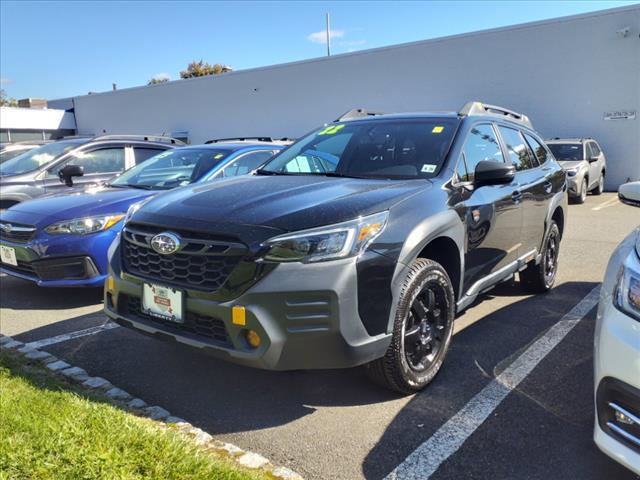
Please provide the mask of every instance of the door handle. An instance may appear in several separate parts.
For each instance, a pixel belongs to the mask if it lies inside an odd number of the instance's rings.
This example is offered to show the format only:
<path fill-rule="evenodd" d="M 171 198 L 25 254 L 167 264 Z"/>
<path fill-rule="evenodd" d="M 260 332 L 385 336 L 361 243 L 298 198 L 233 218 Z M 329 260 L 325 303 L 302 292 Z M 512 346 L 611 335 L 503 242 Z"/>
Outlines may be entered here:
<path fill-rule="evenodd" d="M 516 203 L 520 202 L 522 199 L 523 195 L 523 193 L 517 190 L 512 193 L 512 200 Z"/>

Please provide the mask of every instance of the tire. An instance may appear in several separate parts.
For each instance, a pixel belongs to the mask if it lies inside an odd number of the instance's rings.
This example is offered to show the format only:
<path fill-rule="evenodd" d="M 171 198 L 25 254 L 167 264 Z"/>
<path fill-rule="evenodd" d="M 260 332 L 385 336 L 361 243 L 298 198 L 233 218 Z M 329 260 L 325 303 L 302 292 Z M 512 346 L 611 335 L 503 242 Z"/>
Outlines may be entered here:
<path fill-rule="evenodd" d="M 421 390 L 431 382 L 440 369 L 449 347 L 453 330 L 455 311 L 455 296 L 452 284 L 447 273 L 439 263 L 425 258 L 418 258 L 412 265 L 401 290 L 394 322 L 391 343 L 384 356 L 365 365 L 367 375 L 375 382 L 387 388 L 403 394 L 411 394 Z"/>
<path fill-rule="evenodd" d="M 520 281 L 527 290 L 534 293 L 543 293 L 547 292 L 553 287 L 557 275 L 559 250 L 561 237 L 558 225 L 552 220 L 545 239 L 542 254 L 542 258 L 539 264 L 532 263 L 524 270 L 519 273 Z"/>
<path fill-rule="evenodd" d="M 596 188 L 593 190 L 593 194 L 596 195 L 601 195 L 604 191 L 604 175 L 601 171 Z"/>
<path fill-rule="evenodd" d="M 575 197 L 575 203 L 579 204 L 583 204 L 586 200 L 587 195 L 588 191 L 588 183 L 586 177 L 582 180 L 579 193 L 577 197 Z"/>

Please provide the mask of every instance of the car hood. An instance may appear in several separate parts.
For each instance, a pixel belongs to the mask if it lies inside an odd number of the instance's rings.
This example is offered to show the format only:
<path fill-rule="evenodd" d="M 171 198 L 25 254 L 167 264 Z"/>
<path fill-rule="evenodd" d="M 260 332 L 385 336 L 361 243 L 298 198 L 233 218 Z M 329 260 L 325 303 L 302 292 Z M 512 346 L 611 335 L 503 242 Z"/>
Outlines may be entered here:
<path fill-rule="evenodd" d="M 378 180 L 339 178 L 311 175 L 283 175 L 267 176 L 257 175 L 236 177 L 231 179 L 180 188 L 159 196 L 146 203 L 133 217 L 134 221 L 158 224 L 175 228 L 191 228 L 212 229 L 219 225 L 227 224 L 260 226 L 283 231 L 294 231 L 351 220 L 360 216 L 383 211 L 414 194 L 433 185 L 429 180 Z"/>
<path fill-rule="evenodd" d="M 65 193 L 44 196 L 34 200 L 18 204 L 3 212 L 2 216 L 3 220 L 39 226 L 43 223 L 49 224 L 54 221 L 105 214 L 125 213 L 130 205 L 159 192 L 125 188 L 112 188 L 106 187 L 85 190 L 81 192 Z"/>
<path fill-rule="evenodd" d="M 562 159 L 559 163 L 564 170 L 580 167 L 586 164 L 584 160 L 566 160 L 562 161 Z"/>

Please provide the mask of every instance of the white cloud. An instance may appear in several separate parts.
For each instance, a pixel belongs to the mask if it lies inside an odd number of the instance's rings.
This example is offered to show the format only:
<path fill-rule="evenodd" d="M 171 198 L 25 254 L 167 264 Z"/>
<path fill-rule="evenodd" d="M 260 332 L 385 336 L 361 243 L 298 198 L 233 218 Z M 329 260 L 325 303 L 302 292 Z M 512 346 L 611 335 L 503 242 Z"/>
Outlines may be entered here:
<path fill-rule="evenodd" d="M 169 81 L 172 79 L 171 78 L 170 74 L 166 73 L 159 73 L 154 75 L 153 75 L 152 79 L 160 81 Z"/>
<path fill-rule="evenodd" d="M 11 83 L 12 82 L 11 79 L 4 77 L 0 77 L 0 85 L 7 85 Z"/>
<path fill-rule="evenodd" d="M 324 30 L 322 31 L 314 32 L 308 35 L 307 38 L 310 41 L 314 43 L 323 44 L 327 44 L 327 38 L 326 31 Z M 336 38 L 340 38 L 344 37 L 345 33 L 343 30 L 330 30 L 330 37 L 332 40 Z"/>

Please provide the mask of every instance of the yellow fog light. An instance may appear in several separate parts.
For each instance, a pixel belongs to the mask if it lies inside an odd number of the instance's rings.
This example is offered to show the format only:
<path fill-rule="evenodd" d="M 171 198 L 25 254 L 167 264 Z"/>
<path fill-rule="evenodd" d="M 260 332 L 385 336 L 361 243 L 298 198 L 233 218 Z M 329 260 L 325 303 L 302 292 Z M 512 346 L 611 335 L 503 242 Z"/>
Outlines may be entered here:
<path fill-rule="evenodd" d="M 259 347 L 261 343 L 261 339 L 257 332 L 256 332 L 252 330 L 247 330 L 245 333 L 245 337 L 247 341 L 251 347 L 255 348 Z"/>
<path fill-rule="evenodd" d="M 106 286 L 108 291 L 113 291 L 115 288 L 115 281 L 113 277 L 112 276 L 108 276 L 106 282 Z"/>

